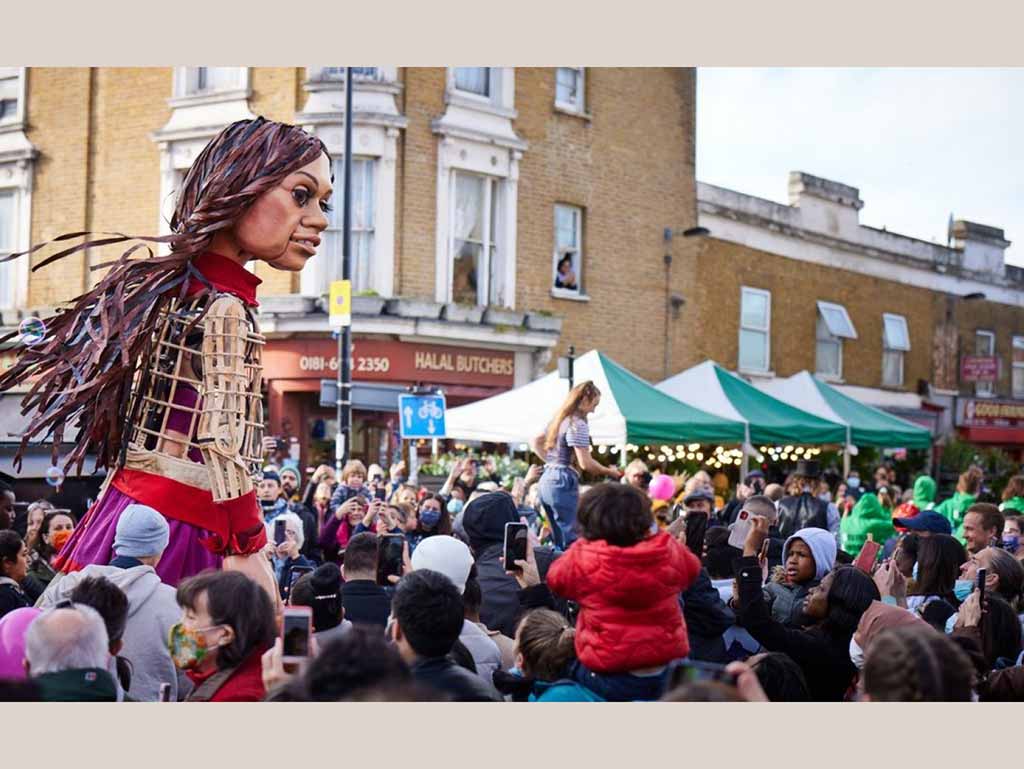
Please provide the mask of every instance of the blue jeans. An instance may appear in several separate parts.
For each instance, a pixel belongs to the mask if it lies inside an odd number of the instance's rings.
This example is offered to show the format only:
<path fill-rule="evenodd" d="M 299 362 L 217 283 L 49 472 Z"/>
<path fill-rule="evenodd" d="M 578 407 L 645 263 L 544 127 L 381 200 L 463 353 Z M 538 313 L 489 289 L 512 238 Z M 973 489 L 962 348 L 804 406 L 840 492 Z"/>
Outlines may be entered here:
<path fill-rule="evenodd" d="M 579 496 L 579 478 L 576 473 L 566 466 L 558 465 L 548 465 L 545 469 L 539 481 L 539 499 L 548 511 L 554 513 L 555 520 L 552 521 L 553 536 L 557 545 L 565 549 L 576 539 L 575 522 Z"/>

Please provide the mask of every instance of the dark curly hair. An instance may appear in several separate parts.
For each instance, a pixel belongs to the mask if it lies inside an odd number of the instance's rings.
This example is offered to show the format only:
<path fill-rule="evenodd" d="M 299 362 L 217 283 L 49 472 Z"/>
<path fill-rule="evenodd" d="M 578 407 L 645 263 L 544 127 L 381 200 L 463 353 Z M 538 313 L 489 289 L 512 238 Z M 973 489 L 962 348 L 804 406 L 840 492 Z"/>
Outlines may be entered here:
<path fill-rule="evenodd" d="M 838 566 L 831 573 L 832 579 L 827 598 L 827 614 L 822 626 L 823 631 L 834 638 L 849 641 L 856 629 L 863 614 L 873 601 L 881 600 L 878 589 L 872 578 L 853 566 Z"/>
<path fill-rule="evenodd" d="M 632 546 L 648 537 L 654 520 L 650 500 L 645 494 L 627 484 L 601 483 L 592 488 L 580 497 L 577 518 L 583 537 L 589 540 L 605 540 L 609 544 L 624 547 Z"/>

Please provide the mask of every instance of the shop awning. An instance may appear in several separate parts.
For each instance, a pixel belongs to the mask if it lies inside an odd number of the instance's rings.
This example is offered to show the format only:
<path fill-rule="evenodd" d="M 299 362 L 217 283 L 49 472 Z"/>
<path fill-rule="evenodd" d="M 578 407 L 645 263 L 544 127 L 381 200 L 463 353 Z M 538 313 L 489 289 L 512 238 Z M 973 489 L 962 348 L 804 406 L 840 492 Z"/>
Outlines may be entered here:
<path fill-rule="evenodd" d="M 849 426 L 850 432 L 849 441 L 854 445 L 893 448 L 926 448 L 931 444 L 932 435 L 927 429 L 860 402 L 816 378 L 806 370 L 786 379 L 778 379 L 757 383 L 758 388 L 779 399 L 796 406 L 823 419 Z"/>
<path fill-rule="evenodd" d="M 595 445 L 622 445 L 628 442 L 640 445 L 674 442 L 721 442 L 738 443 L 743 440 L 745 426 L 739 421 L 711 413 L 681 402 L 663 393 L 598 351 L 592 351 L 574 360 L 574 379 L 577 384 L 587 380 L 593 381 L 602 393 L 600 404 L 589 420 L 591 438 Z M 449 410 L 446 415 L 447 438 L 506 443 L 526 443 L 544 430 L 568 392 L 568 382 L 554 371 L 528 384 L 493 397 Z"/>
<path fill-rule="evenodd" d="M 826 419 L 771 396 L 712 361 L 706 361 L 669 378 L 657 385 L 658 389 L 689 405 L 722 417 L 742 422 L 749 426 L 749 441 L 754 444 L 843 444 L 846 439 L 846 426 L 834 420 Z"/>

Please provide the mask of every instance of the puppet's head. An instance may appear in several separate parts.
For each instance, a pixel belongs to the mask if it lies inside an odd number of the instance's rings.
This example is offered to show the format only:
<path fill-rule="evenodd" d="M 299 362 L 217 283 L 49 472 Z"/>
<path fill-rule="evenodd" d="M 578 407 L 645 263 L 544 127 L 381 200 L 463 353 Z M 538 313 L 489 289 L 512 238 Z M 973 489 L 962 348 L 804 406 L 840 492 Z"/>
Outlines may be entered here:
<path fill-rule="evenodd" d="M 326 228 L 332 184 L 330 158 L 322 141 L 297 127 L 260 118 L 232 123 L 208 144 L 193 163 L 184 180 L 171 223 L 173 251 L 196 256 L 207 250 L 245 255 L 252 259 L 265 261 L 278 270 L 299 271 L 316 251 L 322 231 Z"/>

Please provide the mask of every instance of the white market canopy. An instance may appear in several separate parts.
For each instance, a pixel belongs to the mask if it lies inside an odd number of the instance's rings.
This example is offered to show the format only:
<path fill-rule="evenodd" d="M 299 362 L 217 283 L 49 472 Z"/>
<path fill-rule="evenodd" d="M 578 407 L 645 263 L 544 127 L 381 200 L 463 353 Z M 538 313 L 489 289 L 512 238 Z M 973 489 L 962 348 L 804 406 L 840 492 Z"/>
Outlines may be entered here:
<path fill-rule="evenodd" d="M 644 445 L 673 442 L 705 442 L 740 443 L 744 436 L 744 425 L 739 421 L 704 411 L 670 397 L 598 351 L 591 351 L 574 360 L 574 383 L 592 380 L 603 395 L 598 407 L 588 420 L 591 438 L 595 445 Z M 555 371 L 516 389 L 476 402 L 448 410 L 446 414 L 446 438 L 501 443 L 528 443 L 545 429 L 568 393 L 568 382 Z"/>

